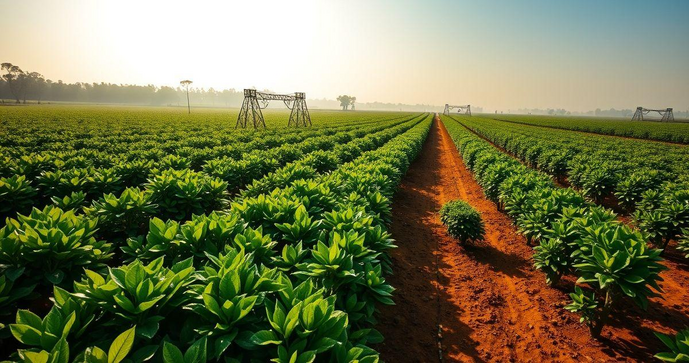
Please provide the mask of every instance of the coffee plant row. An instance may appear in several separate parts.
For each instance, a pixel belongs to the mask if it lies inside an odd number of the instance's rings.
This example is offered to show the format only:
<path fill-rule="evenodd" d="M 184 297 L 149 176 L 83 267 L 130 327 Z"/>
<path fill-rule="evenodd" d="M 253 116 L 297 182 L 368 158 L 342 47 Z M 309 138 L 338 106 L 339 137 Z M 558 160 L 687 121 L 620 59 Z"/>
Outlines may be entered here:
<path fill-rule="evenodd" d="M 689 144 L 689 123 L 665 123 L 650 121 L 646 121 L 642 122 L 638 121 L 630 122 L 629 119 L 599 119 L 587 117 L 555 116 L 513 115 L 502 115 L 489 116 L 485 116 L 493 119 L 531 125 L 609 135 L 662 141 Z"/>
<path fill-rule="evenodd" d="M 242 361 L 310 362 L 317 360 L 340 362 L 377 362 L 377 353 L 368 346 L 383 339 L 374 328 L 376 304 L 392 304 L 390 287 L 383 276 L 391 271 L 387 250 L 394 246 L 384 224 L 390 220 L 390 198 L 411 161 L 416 157 L 431 125 L 429 114 L 358 138 L 346 147 L 311 153 L 268 174 L 217 211 L 192 216 L 185 222 L 159 217 L 162 210 L 153 209 L 132 192 L 126 198 L 130 205 L 107 217 L 91 212 L 99 206 L 66 210 L 55 205 L 10 219 L 0 232 L 1 244 L 0 310 L 9 323 L 2 330 L 2 347 L 17 346 L 18 350 L 9 357 L 15 361 L 88 362 L 153 361 L 173 362 Z M 117 218 L 131 221 L 148 220 L 145 235 L 111 226 L 130 226 Z M 105 197 L 97 203 L 113 206 L 119 203 Z"/>
<path fill-rule="evenodd" d="M 557 284 L 563 275 L 578 275 L 577 285 L 571 295 L 572 301 L 565 309 L 581 314 L 581 321 L 589 327 L 593 336 L 598 336 L 621 299 L 630 299 L 643 308 L 647 307 L 649 298 L 661 292 L 657 282 L 661 281 L 660 273 L 666 269 L 660 256 L 661 250 L 649 247 L 647 243 L 648 235 L 617 221 L 615 212 L 589 202 L 582 193 L 571 188 L 559 188 L 548 175 L 528 167 L 497 149 L 452 118 L 443 117 L 443 121 L 465 163 L 483 189 L 486 197 L 499 205 L 514 221 L 519 230 L 535 248 L 535 267 L 545 273 L 548 284 Z"/>
<path fill-rule="evenodd" d="M 179 219 L 189 219 L 191 210 L 198 214 L 218 206 L 214 204 L 225 191 L 234 194 L 254 180 L 314 152 L 346 147 L 342 144 L 358 140 L 369 134 L 407 122 L 415 117 L 408 115 L 404 118 L 382 119 L 375 123 L 366 123 L 314 130 L 302 130 L 281 135 L 266 135 L 251 133 L 230 132 L 232 140 L 223 135 L 219 141 L 208 135 L 207 139 L 232 146 L 217 146 L 214 151 L 193 142 L 194 137 L 185 139 L 183 132 L 152 143 L 145 140 L 133 141 L 121 135 L 107 141 L 113 145 L 125 145 L 126 150 L 98 150 L 85 148 L 66 152 L 47 151 L 10 158 L 4 163 L 6 177 L 0 178 L 0 218 L 20 213 L 28 213 L 32 207 L 53 204 L 65 209 L 80 208 L 106 195 L 115 200 L 122 193 L 136 195 L 143 189 L 151 194 L 154 203 L 159 203 L 166 213 Z M 197 201 L 204 196 L 210 201 Z M 185 206 L 177 206 L 180 198 Z M 132 191 L 126 188 L 140 188 Z"/>
<path fill-rule="evenodd" d="M 642 231 L 648 234 L 651 242 L 658 248 L 665 249 L 671 240 L 678 240 L 679 249 L 689 252 L 689 168 L 686 162 L 689 158 L 689 149 L 683 146 L 665 145 L 657 143 L 597 136 L 543 128 L 518 125 L 482 118 L 458 117 L 461 123 L 505 150 L 527 164 L 561 180 L 567 180 L 585 196 L 600 204 L 616 201 L 621 208 L 634 212 L 634 223 Z"/>

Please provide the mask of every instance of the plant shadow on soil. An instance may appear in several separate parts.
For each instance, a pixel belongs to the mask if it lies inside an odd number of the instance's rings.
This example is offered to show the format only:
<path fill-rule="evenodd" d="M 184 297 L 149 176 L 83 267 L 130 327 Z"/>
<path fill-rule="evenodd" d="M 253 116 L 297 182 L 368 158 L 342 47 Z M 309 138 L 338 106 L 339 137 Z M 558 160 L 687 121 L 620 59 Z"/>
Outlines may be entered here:
<path fill-rule="evenodd" d="M 531 268 L 531 263 L 517 255 L 505 253 L 491 245 L 479 240 L 470 244 L 465 244 L 463 247 L 465 253 L 476 261 L 484 265 L 488 268 L 494 271 L 499 272 L 512 277 L 525 278 L 527 277 L 523 270 L 526 268 Z M 497 260 L 502 262 L 498 264 L 494 263 Z"/>
<path fill-rule="evenodd" d="M 385 362 L 439 362 L 438 321 L 442 324 L 443 361 L 494 361 L 498 360 L 575 361 L 651 361 L 654 354 L 665 349 L 653 331 L 673 332 L 689 324 L 686 305 L 677 299 L 684 295 L 675 296 L 671 303 L 655 298 L 650 303 L 646 312 L 629 301 L 621 301 L 614 316 L 598 341 L 589 337 L 585 327 L 578 323 L 578 316 L 564 310 L 576 280 L 574 276 L 565 276 L 556 287 L 545 287 L 543 274 L 533 270 L 530 251 L 522 237 L 514 238 L 514 226 L 493 211 L 495 205 L 487 201 L 477 185 L 469 186 L 463 170 L 463 199 L 468 196 L 483 209 L 492 211 L 484 221 L 494 229 L 489 243 L 482 241 L 461 246 L 447 235 L 436 213 L 444 202 L 460 198 L 457 186 L 447 176 L 447 169 L 458 166 L 442 165 L 447 160 L 447 151 L 443 149 L 436 120 L 419 157 L 413 162 L 393 200 L 393 218 L 389 229 L 399 248 L 391 252 L 394 274 L 387 279 L 397 289 L 394 298 L 397 305 L 381 307 L 379 328 L 386 340 L 376 347 Z M 685 279 L 685 264 L 673 263 L 673 268 L 679 275 L 678 283 Z M 532 317 L 538 321 L 534 326 L 528 323 Z M 511 287 L 513 291 L 505 291 L 506 282 Z M 524 308 L 519 303 L 531 305 Z"/>
<path fill-rule="evenodd" d="M 393 219 L 390 230 L 399 247 L 392 253 L 394 275 L 387 279 L 396 289 L 395 296 L 396 306 L 382 308 L 379 328 L 385 337 L 385 341 L 377 347 L 381 353 L 381 358 L 387 362 L 439 362 L 438 332 L 438 322 L 443 321 L 443 335 L 442 344 L 446 353 L 461 354 L 471 357 L 475 361 L 483 361 L 475 347 L 477 343 L 470 338 L 474 330 L 460 320 L 461 311 L 443 311 L 438 307 L 451 306 L 453 297 L 445 289 L 438 289 L 439 271 L 454 268 L 439 258 L 437 212 L 441 207 L 439 184 L 441 169 L 432 166 L 438 162 L 441 147 L 440 143 L 427 141 L 417 159 L 413 162 L 393 200 Z M 432 128 L 429 138 L 437 137 Z"/>

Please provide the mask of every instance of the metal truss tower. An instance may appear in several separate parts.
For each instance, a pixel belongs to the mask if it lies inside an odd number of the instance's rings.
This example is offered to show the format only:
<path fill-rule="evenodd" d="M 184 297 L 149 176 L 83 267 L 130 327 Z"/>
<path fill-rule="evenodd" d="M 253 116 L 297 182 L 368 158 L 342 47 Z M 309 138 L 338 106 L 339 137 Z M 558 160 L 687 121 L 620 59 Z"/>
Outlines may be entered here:
<path fill-rule="evenodd" d="M 457 113 L 463 113 L 466 115 L 471 116 L 471 109 L 470 105 L 458 105 L 460 106 L 446 104 L 445 107 L 443 114 L 449 116 L 451 111 L 454 109 L 457 109 Z"/>
<path fill-rule="evenodd" d="M 306 101 L 305 93 L 301 92 L 297 92 L 293 94 L 276 94 L 264 92 L 260 92 L 253 89 L 244 89 L 244 99 L 237 120 L 235 128 L 245 128 L 250 125 L 255 129 L 261 128 L 266 128 L 265 121 L 261 110 L 266 108 L 270 100 L 282 100 L 291 111 L 288 126 L 300 127 L 301 126 L 307 127 L 312 125 Z"/>
<path fill-rule="evenodd" d="M 666 108 L 665 110 L 655 109 L 648 109 L 641 107 L 637 107 L 636 111 L 632 117 L 632 121 L 644 121 L 644 115 L 645 115 L 651 112 L 656 112 L 661 115 L 661 122 L 673 122 L 674 118 L 673 109 L 671 108 Z"/>

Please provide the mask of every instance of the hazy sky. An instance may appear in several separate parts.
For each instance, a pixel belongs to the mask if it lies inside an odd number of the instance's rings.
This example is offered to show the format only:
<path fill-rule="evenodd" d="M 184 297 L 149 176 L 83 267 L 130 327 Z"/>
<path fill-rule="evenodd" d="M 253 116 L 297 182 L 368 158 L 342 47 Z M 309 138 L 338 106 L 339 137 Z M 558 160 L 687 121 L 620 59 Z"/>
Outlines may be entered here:
<path fill-rule="evenodd" d="M 27 70 L 38 71 L 53 80 L 167 85 L 176 86 L 181 79 L 192 78 L 195 86 L 239 89 L 253 87 L 283 92 L 306 91 L 309 98 L 334 98 L 339 94 L 354 94 L 361 103 L 374 101 L 416 104 L 468 103 L 490 109 L 561 107 L 581 111 L 598 108 L 671 107 L 689 109 L 689 1 L 612 1 L 511 1 L 407 1 L 403 0 L 295 1 L 194 1 L 0 0 L 0 61 L 13 63 Z"/>

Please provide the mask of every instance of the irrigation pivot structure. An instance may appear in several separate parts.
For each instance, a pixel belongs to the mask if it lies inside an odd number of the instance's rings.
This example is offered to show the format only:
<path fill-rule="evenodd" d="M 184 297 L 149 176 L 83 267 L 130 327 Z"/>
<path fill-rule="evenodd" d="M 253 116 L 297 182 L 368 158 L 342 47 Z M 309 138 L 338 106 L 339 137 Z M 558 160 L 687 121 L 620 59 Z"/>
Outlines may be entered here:
<path fill-rule="evenodd" d="M 279 100 L 284 102 L 287 107 L 291 110 L 288 126 L 293 126 L 298 127 L 302 126 L 306 127 L 312 125 L 308 109 L 304 92 L 296 92 L 293 94 L 277 94 L 265 92 L 260 92 L 253 89 L 244 89 L 244 98 L 237 120 L 235 128 L 245 128 L 250 124 L 256 129 L 261 127 L 266 128 L 265 121 L 261 110 L 266 108 L 270 100 Z"/>
<path fill-rule="evenodd" d="M 445 107 L 443 114 L 449 116 L 451 111 L 454 109 L 457 109 L 457 113 L 463 113 L 466 115 L 471 116 L 471 109 L 470 105 L 458 105 L 460 106 L 446 104 Z"/>
<path fill-rule="evenodd" d="M 667 108 L 663 110 L 661 109 L 648 109 L 641 107 L 637 107 L 637 108 L 632 118 L 632 121 L 644 121 L 644 115 L 645 115 L 651 112 L 656 112 L 661 115 L 661 122 L 674 122 L 673 108 Z"/>

